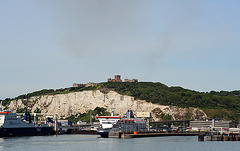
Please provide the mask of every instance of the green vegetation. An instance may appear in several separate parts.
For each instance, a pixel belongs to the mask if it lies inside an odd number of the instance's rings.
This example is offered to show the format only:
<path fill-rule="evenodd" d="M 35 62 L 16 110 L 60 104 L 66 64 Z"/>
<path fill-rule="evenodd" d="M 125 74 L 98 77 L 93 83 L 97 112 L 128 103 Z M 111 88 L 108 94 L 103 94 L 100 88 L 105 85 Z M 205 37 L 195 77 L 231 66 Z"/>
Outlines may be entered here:
<path fill-rule="evenodd" d="M 106 83 L 102 83 L 100 86 L 103 88 L 110 88 L 123 95 L 127 95 L 132 96 L 136 99 L 145 100 L 149 102 L 156 103 L 163 105 L 172 105 L 184 108 L 193 107 L 203 109 L 210 118 L 217 118 L 231 119 L 238 120 L 240 115 L 236 114 L 240 112 L 240 91 L 234 91 L 230 92 L 226 91 L 222 91 L 218 92 L 212 91 L 209 93 L 199 92 L 186 89 L 179 87 L 168 87 L 160 83 L 145 82 L 131 83 L 119 83 L 110 82 Z"/>
<path fill-rule="evenodd" d="M 41 110 L 38 108 L 37 107 L 34 111 L 34 113 L 41 113 Z"/>
<path fill-rule="evenodd" d="M 240 111 L 240 90 L 230 91 L 232 92 L 225 91 L 215 92 L 217 91 L 205 92 L 199 92 L 186 89 L 179 87 L 169 87 L 165 85 L 160 83 L 146 82 L 138 82 L 134 83 L 122 82 L 123 83 L 115 82 L 108 82 L 104 83 L 100 83 L 98 86 L 90 87 L 85 87 L 85 85 L 81 85 L 78 87 L 73 87 L 62 89 L 52 90 L 54 89 L 46 89 L 39 91 L 34 92 L 19 96 L 13 99 L 5 99 L 3 102 L 4 107 L 9 104 L 11 100 L 18 99 L 27 99 L 33 96 L 49 95 L 62 94 L 73 92 L 77 92 L 87 90 L 100 90 L 106 94 L 109 90 L 113 90 L 119 93 L 119 94 L 132 96 L 136 99 L 145 100 L 148 102 L 157 103 L 163 105 L 172 105 L 185 108 L 192 107 L 196 107 L 201 109 L 211 118 L 216 118 L 233 119 L 238 120 Z M 89 117 L 90 111 L 89 113 L 75 115 L 72 117 L 84 120 L 89 121 Z"/>
<path fill-rule="evenodd" d="M 5 100 L 1 100 L 0 101 L 2 101 L 2 105 L 4 106 L 8 106 L 10 104 L 11 100 L 10 98 L 6 98 Z"/>
<path fill-rule="evenodd" d="M 18 108 L 16 112 L 17 113 L 25 113 L 26 112 L 26 108 Z"/>
<path fill-rule="evenodd" d="M 171 115 L 167 114 L 161 113 L 161 116 L 160 114 L 162 121 L 166 121 L 173 120 Z"/>
<path fill-rule="evenodd" d="M 49 95 L 64 94 L 73 92 L 77 92 L 87 90 L 94 90 L 97 88 L 95 87 L 85 87 L 85 85 L 83 84 L 78 87 L 63 88 L 54 90 L 55 89 L 45 89 L 38 91 L 37 91 L 30 93 L 21 95 L 17 97 L 11 99 L 9 98 L 5 99 L 3 102 L 7 101 L 8 102 L 12 100 L 19 99 L 29 99 L 29 98 L 34 96 Z"/>
<path fill-rule="evenodd" d="M 79 113 L 75 115 L 73 115 L 65 119 L 71 120 L 70 121 L 75 124 L 79 121 L 81 120 L 82 121 L 86 121 L 88 124 L 90 121 L 90 115 L 92 115 L 92 122 L 95 122 L 96 121 L 95 117 L 96 115 L 103 116 L 110 115 L 110 113 L 106 111 L 108 109 L 101 107 L 96 107 L 93 111 L 89 110 L 87 113 L 82 113 L 84 114 Z"/>

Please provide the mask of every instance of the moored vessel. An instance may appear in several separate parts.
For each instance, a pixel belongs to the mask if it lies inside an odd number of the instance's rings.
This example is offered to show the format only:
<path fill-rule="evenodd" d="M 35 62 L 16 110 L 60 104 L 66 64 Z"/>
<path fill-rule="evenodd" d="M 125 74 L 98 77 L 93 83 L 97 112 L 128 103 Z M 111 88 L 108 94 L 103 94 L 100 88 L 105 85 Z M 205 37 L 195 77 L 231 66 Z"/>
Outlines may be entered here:
<path fill-rule="evenodd" d="M 22 119 L 19 117 L 18 117 L 16 113 L 12 113 L 11 111 L 2 111 L 1 106 L 0 109 L 0 137 L 20 136 L 32 136 L 47 135 L 51 135 L 55 134 L 55 132 L 52 126 L 48 126 L 47 124 L 43 124 L 39 125 L 32 122 L 30 114 L 26 111 L 25 116 L 24 114 L 24 119 Z"/>
<path fill-rule="evenodd" d="M 119 117 L 113 116 L 102 118 L 97 117 L 99 120 L 101 125 L 101 129 L 100 127 L 97 132 L 102 136 L 100 137 L 115 137 L 119 138 L 121 133 L 132 133 L 137 132 L 135 133 L 142 132 L 146 132 L 147 130 L 146 124 L 146 120 L 141 118 L 135 118 L 132 111 L 130 110 L 128 110 L 127 114 L 126 112 L 126 117 Z M 106 124 L 110 124 L 108 126 L 108 128 Z M 110 122 L 111 121 L 113 122 Z M 104 127 L 106 128 L 103 128 Z"/>
<path fill-rule="evenodd" d="M 17 117 L 16 113 L 12 113 L 11 111 L 4 111 L 0 112 L 0 137 L 19 136 L 32 136 L 47 135 L 51 135 L 55 134 L 55 131 L 54 131 L 52 126 L 49 126 L 45 124 L 41 125 L 37 125 L 30 122 L 23 121 L 21 118 Z"/>
<path fill-rule="evenodd" d="M 102 136 L 100 137 L 108 137 L 108 134 L 111 129 L 113 126 L 115 124 L 123 117 L 117 116 L 114 115 L 114 110 L 112 110 L 112 112 L 111 116 L 96 116 L 96 119 L 98 119 L 100 123 L 100 127 L 97 129 L 97 133 L 100 135 Z"/>

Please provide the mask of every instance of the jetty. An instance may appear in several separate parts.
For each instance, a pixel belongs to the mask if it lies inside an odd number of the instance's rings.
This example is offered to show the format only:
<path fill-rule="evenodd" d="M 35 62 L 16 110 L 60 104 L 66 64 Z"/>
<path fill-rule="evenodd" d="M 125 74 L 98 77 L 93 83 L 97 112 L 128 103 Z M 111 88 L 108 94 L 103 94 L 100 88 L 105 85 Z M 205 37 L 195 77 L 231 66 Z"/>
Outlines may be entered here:
<path fill-rule="evenodd" d="M 123 134 L 122 133 L 121 138 L 134 138 L 149 137 L 154 137 L 169 136 L 197 136 L 200 134 L 198 133 L 141 133 L 139 134 Z"/>
<path fill-rule="evenodd" d="M 197 136 L 200 134 L 198 133 L 166 133 L 152 132 L 140 133 L 136 132 L 132 133 L 128 133 L 114 132 L 110 132 L 108 137 L 111 138 L 124 138 L 122 139 L 130 138 L 134 138 L 149 137 L 156 137 L 171 136 Z"/>
<path fill-rule="evenodd" d="M 240 135 L 208 135 L 210 136 L 206 136 L 206 141 L 240 141 Z"/>

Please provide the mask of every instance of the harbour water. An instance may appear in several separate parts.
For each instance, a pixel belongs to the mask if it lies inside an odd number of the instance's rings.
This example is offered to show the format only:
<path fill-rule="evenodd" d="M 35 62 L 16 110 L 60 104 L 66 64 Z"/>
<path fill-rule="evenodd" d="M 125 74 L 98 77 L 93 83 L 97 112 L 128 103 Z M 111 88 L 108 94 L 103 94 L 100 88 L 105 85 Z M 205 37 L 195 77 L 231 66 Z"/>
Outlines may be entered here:
<path fill-rule="evenodd" d="M 235 151 L 240 150 L 240 141 L 234 142 L 216 142 L 210 141 L 198 142 L 198 136 L 180 136 L 158 137 L 137 138 L 129 139 L 121 139 L 101 138 L 97 135 L 59 135 L 57 136 L 45 136 L 23 137 L 0 138 L 0 151 L 78 151 L 82 150 L 87 151 L 133 151 L 165 151 L 169 150 L 176 151 L 220 151 L 233 150 Z"/>

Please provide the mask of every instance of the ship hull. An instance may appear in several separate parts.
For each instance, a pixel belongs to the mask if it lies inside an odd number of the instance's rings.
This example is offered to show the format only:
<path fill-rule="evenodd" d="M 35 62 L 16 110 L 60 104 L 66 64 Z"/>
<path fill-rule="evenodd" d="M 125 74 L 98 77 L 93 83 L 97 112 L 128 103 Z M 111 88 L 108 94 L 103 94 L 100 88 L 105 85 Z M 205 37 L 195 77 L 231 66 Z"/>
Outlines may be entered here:
<path fill-rule="evenodd" d="M 29 128 L 0 128 L 0 137 L 5 137 L 22 136 L 40 136 L 49 135 L 53 135 L 55 134 L 55 130 L 54 132 L 53 127 L 33 127 Z"/>
<path fill-rule="evenodd" d="M 108 134 L 111 129 L 112 128 L 104 128 L 106 129 L 102 128 L 98 128 L 97 131 L 98 134 L 102 136 L 100 137 L 104 137 L 107 138 L 108 136 Z"/>
<path fill-rule="evenodd" d="M 97 132 L 92 130 L 78 130 L 72 129 L 68 129 L 66 133 L 67 134 L 84 134 L 97 135 Z"/>

